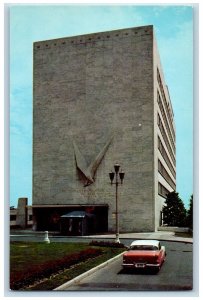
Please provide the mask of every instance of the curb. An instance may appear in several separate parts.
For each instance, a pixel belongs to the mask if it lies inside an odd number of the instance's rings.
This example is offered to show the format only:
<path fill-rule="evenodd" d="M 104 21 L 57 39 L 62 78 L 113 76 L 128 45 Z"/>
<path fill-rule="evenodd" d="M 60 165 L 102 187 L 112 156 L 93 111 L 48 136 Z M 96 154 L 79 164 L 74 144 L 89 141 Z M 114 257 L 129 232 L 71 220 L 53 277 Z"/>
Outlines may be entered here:
<path fill-rule="evenodd" d="M 181 238 L 181 237 L 176 239 L 174 238 L 170 238 L 172 239 L 165 237 L 154 237 L 156 238 L 148 237 L 120 237 L 120 240 L 130 240 L 128 239 L 134 240 L 132 239 L 137 240 L 156 240 L 170 242 L 176 242 L 185 243 L 189 243 L 193 244 L 193 238 Z M 98 239 L 112 239 L 114 238 L 104 237 L 93 237 L 91 238 Z M 83 237 L 85 240 L 85 238 L 87 239 L 90 237 Z"/>
<path fill-rule="evenodd" d="M 81 274 L 69 281 L 65 283 L 54 289 L 54 291 L 62 291 L 68 287 L 78 282 L 84 278 L 92 274 L 98 270 L 113 262 L 113 261 L 117 259 L 125 253 L 127 251 L 125 251 L 112 258 L 93 268 Z"/>

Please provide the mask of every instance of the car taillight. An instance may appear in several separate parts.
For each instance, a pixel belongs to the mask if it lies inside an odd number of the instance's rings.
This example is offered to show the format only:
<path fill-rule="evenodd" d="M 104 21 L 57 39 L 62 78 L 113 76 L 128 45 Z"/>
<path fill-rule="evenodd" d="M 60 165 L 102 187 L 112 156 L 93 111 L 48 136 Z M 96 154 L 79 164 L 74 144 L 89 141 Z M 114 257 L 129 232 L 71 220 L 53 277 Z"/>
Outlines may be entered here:
<path fill-rule="evenodd" d="M 159 256 L 157 255 L 155 255 L 155 260 L 158 261 Z"/>

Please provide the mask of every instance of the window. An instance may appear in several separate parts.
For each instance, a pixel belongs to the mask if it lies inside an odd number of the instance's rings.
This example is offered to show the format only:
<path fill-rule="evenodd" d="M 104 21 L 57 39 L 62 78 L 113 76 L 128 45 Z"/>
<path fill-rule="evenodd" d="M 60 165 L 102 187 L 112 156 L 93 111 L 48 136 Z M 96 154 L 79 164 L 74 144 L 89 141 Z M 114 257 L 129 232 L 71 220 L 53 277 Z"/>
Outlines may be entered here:
<path fill-rule="evenodd" d="M 158 148 L 161 154 L 169 168 L 174 177 L 175 179 L 176 177 L 176 173 L 174 168 L 171 162 L 165 149 L 163 145 L 159 136 L 158 137 Z"/>
<path fill-rule="evenodd" d="M 159 70 L 157 67 L 157 79 L 161 93 L 164 103 L 164 104 L 166 111 L 169 121 L 171 129 L 173 134 L 174 139 L 175 141 L 175 131 L 174 129 L 172 120 L 168 105 L 167 104 L 166 98 L 162 82 Z"/>
<path fill-rule="evenodd" d="M 158 160 L 158 170 L 159 172 L 171 187 L 175 190 L 176 188 L 176 186 L 174 182 L 171 177 L 166 170 L 160 160 Z"/>
<path fill-rule="evenodd" d="M 171 130 L 169 126 L 167 118 L 165 112 L 162 102 L 161 96 L 160 95 L 158 90 L 157 92 L 157 101 L 162 115 L 164 122 L 165 125 L 168 133 L 168 135 L 170 139 L 172 147 L 174 152 L 176 151 L 175 147 L 174 138 L 172 137 Z"/>
<path fill-rule="evenodd" d="M 170 154 L 172 160 L 175 166 L 176 163 L 175 156 L 170 145 L 169 141 L 167 136 L 163 125 L 159 114 L 158 112 L 158 121 L 157 119 L 158 126 L 163 137 L 165 143 Z"/>
<path fill-rule="evenodd" d="M 10 215 L 10 221 L 15 221 L 16 219 L 16 215 Z"/>
<path fill-rule="evenodd" d="M 170 193 L 159 181 L 158 186 L 158 194 L 163 197 L 166 198 L 168 197 L 166 196 Z"/>

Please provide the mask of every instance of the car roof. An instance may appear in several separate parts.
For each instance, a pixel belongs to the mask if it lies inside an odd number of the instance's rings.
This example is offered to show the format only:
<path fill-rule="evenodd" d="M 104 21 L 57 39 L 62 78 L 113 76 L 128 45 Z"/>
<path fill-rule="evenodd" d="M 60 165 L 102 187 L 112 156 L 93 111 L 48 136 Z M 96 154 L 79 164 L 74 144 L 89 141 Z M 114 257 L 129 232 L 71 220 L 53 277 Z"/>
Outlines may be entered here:
<path fill-rule="evenodd" d="M 132 242 L 131 245 L 131 246 L 140 245 L 150 245 L 157 246 L 158 248 L 159 242 L 158 240 L 157 240 L 136 240 Z"/>

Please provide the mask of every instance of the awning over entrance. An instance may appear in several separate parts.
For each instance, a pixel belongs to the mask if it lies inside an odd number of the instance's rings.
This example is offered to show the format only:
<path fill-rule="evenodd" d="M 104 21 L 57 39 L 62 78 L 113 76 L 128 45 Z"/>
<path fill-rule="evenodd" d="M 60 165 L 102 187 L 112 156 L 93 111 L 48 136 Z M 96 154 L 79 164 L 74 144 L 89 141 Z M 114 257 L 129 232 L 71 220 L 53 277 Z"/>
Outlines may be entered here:
<path fill-rule="evenodd" d="M 86 212 L 84 211 L 72 211 L 72 212 L 62 215 L 61 218 L 81 218 L 90 217 L 94 217 L 94 215 Z"/>
<path fill-rule="evenodd" d="M 65 214 L 60 217 L 61 219 L 61 233 L 67 235 L 83 235 L 89 233 L 92 228 L 95 227 L 95 215 L 93 214 L 88 213 L 84 211 L 72 211 L 72 212 Z"/>

